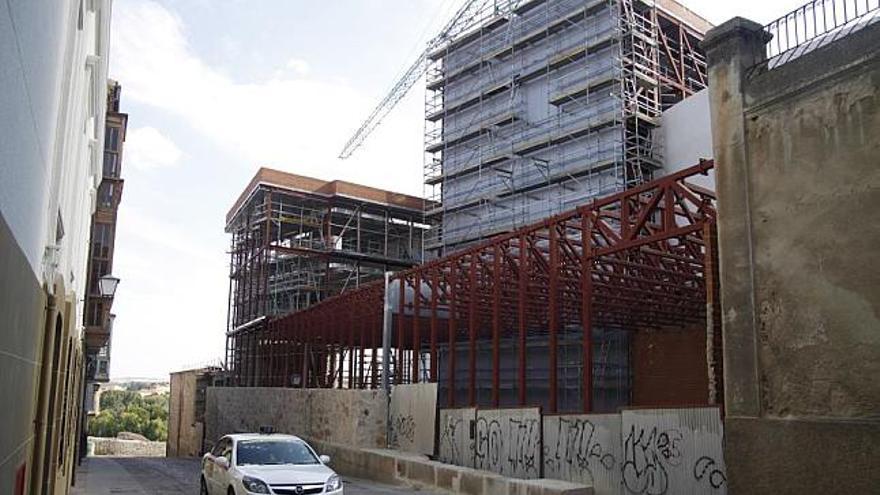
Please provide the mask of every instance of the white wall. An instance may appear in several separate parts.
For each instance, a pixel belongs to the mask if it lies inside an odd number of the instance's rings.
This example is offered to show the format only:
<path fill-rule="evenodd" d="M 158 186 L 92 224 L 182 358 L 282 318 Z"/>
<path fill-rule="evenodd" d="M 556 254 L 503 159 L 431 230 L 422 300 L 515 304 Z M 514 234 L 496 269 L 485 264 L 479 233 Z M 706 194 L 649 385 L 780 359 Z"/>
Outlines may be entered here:
<path fill-rule="evenodd" d="M 657 132 L 658 141 L 662 147 L 664 174 L 670 174 L 698 163 L 700 159 L 709 159 L 713 158 L 711 127 L 709 108 L 708 90 L 705 89 L 671 107 L 662 114 L 660 127 Z M 707 177 L 700 177 L 689 181 L 692 183 L 715 190 L 714 171 L 711 171 Z"/>
<path fill-rule="evenodd" d="M 0 114 L 0 210 L 36 277 L 51 288 L 56 273 L 64 279 L 68 294 L 81 300 L 85 290 L 90 223 L 96 188 L 100 180 L 103 143 L 111 0 L 12 0 L 0 15 Z M 47 255 L 47 246 L 59 245 L 54 262 Z M 56 232 L 59 217 L 63 225 L 64 235 L 58 242 Z M 77 302 L 77 322 L 82 321 L 82 303 Z"/>

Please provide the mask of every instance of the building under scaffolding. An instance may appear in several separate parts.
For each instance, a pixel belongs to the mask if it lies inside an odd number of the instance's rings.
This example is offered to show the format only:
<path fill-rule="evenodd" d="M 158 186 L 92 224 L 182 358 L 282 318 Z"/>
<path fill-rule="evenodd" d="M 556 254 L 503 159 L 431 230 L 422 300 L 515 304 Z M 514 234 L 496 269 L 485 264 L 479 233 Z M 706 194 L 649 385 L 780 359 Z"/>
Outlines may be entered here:
<path fill-rule="evenodd" d="M 377 280 L 257 328 L 244 328 L 232 336 L 236 357 L 230 371 L 234 385 L 293 387 L 380 388 L 383 373 L 391 383 L 438 382 L 441 406 L 541 405 L 548 412 L 613 411 L 622 406 L 648 406 L 716 403 L 720 398 L 721 355 L 715 239 L 715 205 L 713 193 L 693 183 L 712 169 L 712 161 L 701 164 L 611 196 L 391 276 L 388 286 Z"/>
<path fill-rule="evenodd" d="M 431 228 L 424 244 L 437 257 L 579 205 L 592 198 L 613 194 L 664 175 L 662 153 L 653 138 L 661 112 L 706 86 L 706 65 L 698 44 L 710 24 L 673 0 L 512 0 L 489 2 L 467 19 L 468 28 L 428 54 L 426 113 L 425 195 L 432 202 L 425 215 Z"/>
<path fill-rule="evenodd" d="M 421 261 L 423 199 L 341 181 L 329 182 L 261 167 L 227 215 L 226 230 L 232 236 L 229 302 L 227 329 L 230 336 L 277 316 L 301 310 L 326 298 L 383 276 L 385 272 L 409 268 Z M 227 354 L 230 364 L 234 356 Z"/>

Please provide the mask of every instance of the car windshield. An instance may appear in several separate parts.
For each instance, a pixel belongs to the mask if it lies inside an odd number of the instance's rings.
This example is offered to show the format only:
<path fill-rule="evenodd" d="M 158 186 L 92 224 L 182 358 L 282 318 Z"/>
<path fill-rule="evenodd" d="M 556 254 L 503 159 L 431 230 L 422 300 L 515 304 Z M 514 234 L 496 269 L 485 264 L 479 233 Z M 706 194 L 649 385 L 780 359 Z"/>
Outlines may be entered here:
<path fill-rule="evenodd" d="M 294 464 L 300 465 L 307 464 L 318 464 L 318 460 L 313 453 L 302 441 L 264 440 L 249 440 L 239 441 L 237 447 L 237 465 L 271 465 Z"/>

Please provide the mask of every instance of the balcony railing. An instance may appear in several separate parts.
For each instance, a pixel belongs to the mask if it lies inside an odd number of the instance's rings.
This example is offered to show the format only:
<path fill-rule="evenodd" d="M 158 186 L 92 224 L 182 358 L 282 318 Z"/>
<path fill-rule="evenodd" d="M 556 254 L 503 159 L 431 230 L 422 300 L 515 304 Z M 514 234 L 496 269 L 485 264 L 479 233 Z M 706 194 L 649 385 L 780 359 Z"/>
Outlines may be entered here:
<path fill-rule="evenodd" d="M 850 34 L 880 20 L 880 0 L 813 0 L 765 26 L 765 30 L 774 36 L 767 46 L 768 67 L 773 68 L 786 63 L 802 55 Z"/>

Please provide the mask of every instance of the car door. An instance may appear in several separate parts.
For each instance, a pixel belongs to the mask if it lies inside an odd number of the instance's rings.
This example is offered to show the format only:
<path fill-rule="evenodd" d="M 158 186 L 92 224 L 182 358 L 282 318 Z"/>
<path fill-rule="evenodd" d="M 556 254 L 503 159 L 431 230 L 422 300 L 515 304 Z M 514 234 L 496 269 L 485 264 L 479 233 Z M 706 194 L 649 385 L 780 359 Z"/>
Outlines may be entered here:
<path fill-rule="evenodd" d="M 225 446 L 231 443 L 231 439 L 223 437 L 216 444 L 212 450 L 206 465 L 206 482 L 210 495 L 225 495 L 225 485 L 220 485 L 225 477 L 225 470 L 216 464 L 216 460 L 223 456 Z"/>
<path fill-rule="evenodd" d="M 229 487 L 232 480 L 232 471 L 233 467 L 232 460 L 232 454 L 234 442 L 231 438 L 225 438 L 226 441 L 223 445 L 219 457 L 221 458 L 225 458 L 227 467 L 225 468 L 215 464 L 215 469 L 217 485 L 217 495 L 226 495 L 228 487 Z"/>

